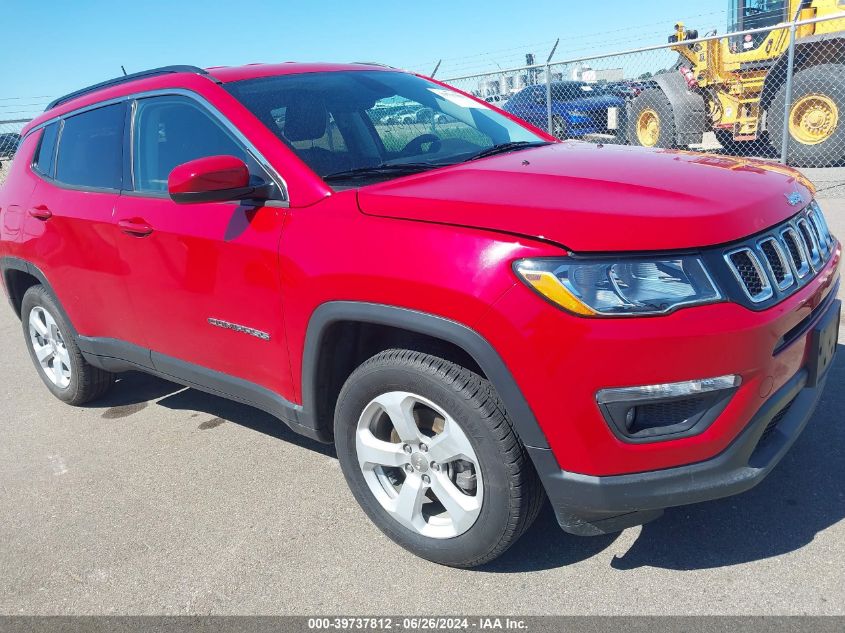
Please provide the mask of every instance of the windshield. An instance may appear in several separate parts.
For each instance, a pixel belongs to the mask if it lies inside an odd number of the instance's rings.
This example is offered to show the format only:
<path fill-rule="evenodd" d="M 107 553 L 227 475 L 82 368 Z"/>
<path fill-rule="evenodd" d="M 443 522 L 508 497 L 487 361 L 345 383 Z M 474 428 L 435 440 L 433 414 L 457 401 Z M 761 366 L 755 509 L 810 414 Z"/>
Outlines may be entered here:
<path fill-rule="evenodd" d="M 384 179 L 403 175 L 399 167 L 406 164 L 418 170 L 423 166 L 438 167 L 466 160 L 491 148 L 513 143 L 512 149 L 543 141 L 540 137 L 487 106 L 452 90 L 416 76 L 401 72 L 363 70 L 283 75 L 229 83 L 224 87 L 255 115 L 321 177 L 334 177 L 351 171 L 359 179 L 362 171 L 372 168 L 373 178 Z"/>
<path fill-rule="evenodd" d="M 745 30 L 749 30 L 777 25 L 789 19 L 786 15 L 788 0 L 730 0 L 728 32 L 732 33 Z"/>

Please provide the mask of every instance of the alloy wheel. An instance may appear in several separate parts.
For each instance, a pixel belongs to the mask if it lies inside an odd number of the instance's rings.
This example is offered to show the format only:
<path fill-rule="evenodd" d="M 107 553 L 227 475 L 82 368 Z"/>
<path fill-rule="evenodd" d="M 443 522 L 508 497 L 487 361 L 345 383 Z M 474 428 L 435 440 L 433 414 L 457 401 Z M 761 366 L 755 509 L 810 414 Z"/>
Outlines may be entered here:
<path fill-rule="evenodd" d="M 67 388 L 70 384 L 72 373 L 70 356 L 63 337 L 53 316 L 42 307 L 36 306 L 31 311 L 29 317 L 29 331 L 30 341 L 35 355 L 41 368 L 48 380 L 61 389 Z"/>
<path fill-rule="evenodd" d="M 483 498 L 483 480 L 477 456 L 467 436 L 455 420 L 440 407 L 426 398 L 407 392 L 394 391 L 379 395 L 365 407 L 357 426 L 355 439 L 358 462 L 367 485 L 384 510 L 403 526 L 426 537 L 444 539 L 459 536 L 471 528 L 480 514 Z"/>

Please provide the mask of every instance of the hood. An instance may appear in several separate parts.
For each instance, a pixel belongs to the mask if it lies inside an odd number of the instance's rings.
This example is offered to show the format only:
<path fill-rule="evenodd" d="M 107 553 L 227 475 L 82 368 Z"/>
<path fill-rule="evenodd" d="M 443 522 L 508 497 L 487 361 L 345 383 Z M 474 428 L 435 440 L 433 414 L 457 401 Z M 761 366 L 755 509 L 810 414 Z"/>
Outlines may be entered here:
<path fill-rule="evenodd" d="M 811 184 L 793 169 L 753 160 L 666 150 L 652 150 L 622 146 L 599 146 L 578 142 L 567 142 L 486 158 L 366 187 L 357 192 L 361 211 L 366 214 L 487 229 L 552 241 L 577 252 L 664 250 L 698 248 L 732 242 L 762 231 L 794 215 L 812 199 Z M 799 192 L 804 203 L 791 205 L 787 194 Z"/>

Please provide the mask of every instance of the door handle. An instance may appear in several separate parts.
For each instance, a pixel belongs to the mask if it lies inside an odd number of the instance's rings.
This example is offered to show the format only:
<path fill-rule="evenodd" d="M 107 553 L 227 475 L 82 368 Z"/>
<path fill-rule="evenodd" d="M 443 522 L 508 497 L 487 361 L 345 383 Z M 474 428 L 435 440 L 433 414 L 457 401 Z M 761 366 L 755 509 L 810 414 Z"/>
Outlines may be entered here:
<path fill-rule="evenodd" d="M 141 219 L 133 219 L 131 220 L 122 220 L 118 221 L 118 225 L 121 230 L 127 234 L 142 237 L 147 236 L 153 232 L 154 228 Z"/>
<path fill-rule="evenodd" d="M 52 217 L 52 213 L 46 205 L 39 205 L 34 207 L 29 210 L 29 215 L 34 218 L 45 221 L 50 219 Z"/>

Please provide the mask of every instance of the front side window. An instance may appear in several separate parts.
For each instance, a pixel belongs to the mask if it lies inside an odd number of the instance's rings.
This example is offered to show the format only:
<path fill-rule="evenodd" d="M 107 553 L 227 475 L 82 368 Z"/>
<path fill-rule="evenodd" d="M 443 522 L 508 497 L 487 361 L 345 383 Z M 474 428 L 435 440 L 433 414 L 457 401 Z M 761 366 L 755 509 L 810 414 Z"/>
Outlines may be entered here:
<path fill-rule="evenodd" d="M 41 137 L 39 143 L 33 162 L 33 167 L 42 175 L 52 178 L 56 151 L 56 144 L 58 136 L 59 123 L 55 122 L 46 126 L 42 131 Z"/>
<path fill-rule="evenodd" d="M 125 113 L 124 104 L 114 104 L 69 117 L 64 122 L 61 133 L 56 164 L 56 179 L 65 184 L 89 188 L 121 189 L 123 167 L 122 160 L 122 147 Z"/>
<path fill-rule="evenodd" d="M 425 79 L 404 72 L 361 70 L 282 75 L 229 83 L 224 87 L 285 143 L 314 171 L 328 181 L 352 172 L 356 179 L 364 169 L 381 179 L 402 175 L 400 167 L 433 168 L 456 163 L 501 145 L 544 143 L 543 139 L 485 104 Z"/>
<path fill-rule="evenodd" d="M 178 165 L 200 158 L 221 155 L 235 156 L 247 163 L 256 185 L 265 178 L 256 162 L 234 135 L 200 105 L 191 98 L 179 96 L 163 96 L 141 99 L 137 102 L 132 143 L 132 166 L 135 192 L 166 193 L 169 174 Z"/>

